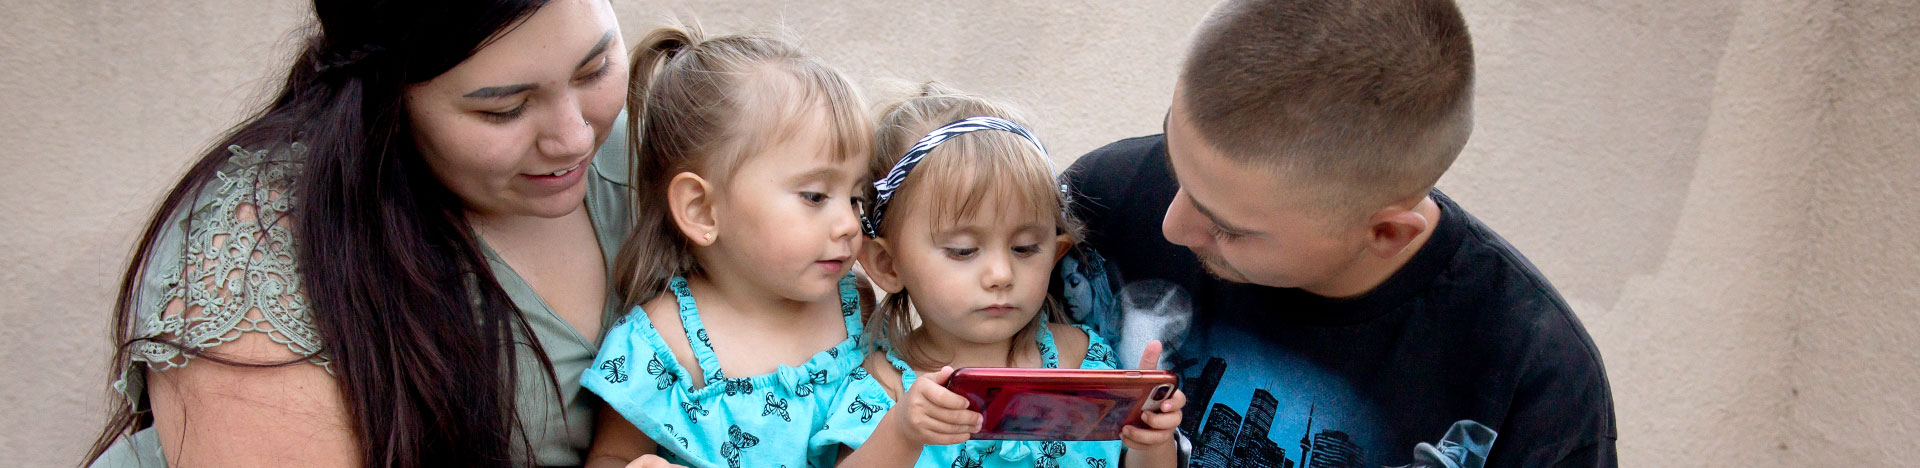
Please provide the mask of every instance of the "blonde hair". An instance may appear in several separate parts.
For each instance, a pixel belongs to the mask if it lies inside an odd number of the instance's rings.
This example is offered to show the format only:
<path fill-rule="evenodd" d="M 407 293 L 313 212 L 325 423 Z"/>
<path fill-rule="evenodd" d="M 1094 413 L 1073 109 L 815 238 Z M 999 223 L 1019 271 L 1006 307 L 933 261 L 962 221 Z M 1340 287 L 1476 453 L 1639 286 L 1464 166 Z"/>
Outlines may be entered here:
<path fill-rule="evenodd" d="M 1072 217 L 1046 155 L 1024 137 L 1006 131 L 978 131 L 951 138 L 928 153 L 899 186 L 889 202 L 891 216 L 885 216 L 875 228 L 878 237 L 885 238 L 891 232 L 898 232 L 908 209 L 925 210 L 934 230 L 943 229 L 973 216 L 994 201 L 1020 207 L 1029 215 L 1054 218 L 1058 230 L 1077 243 L 1080 239 L 1081 224 Z M 874 164 L 869 168 L 875 180 L 882 179 L 903 154 L 928 133 L 944 125 L 967 117 L 997 117 L 1031 128 L 1024 116 L 1010 106 L 929 81 L 910 97 L 884 107 L 876 124 Z M 940 365 L 906 343 L 914 327 L 909 290 L 887 295 L 867 320 L 868 344 L 884 344 L 901 352 L 902 358 L 914 367 L 931 368 Z M 1065 317 L 1050 296 L 1033 323 L 1016 335 L 1010 353 L 1018 352 L 1042 323 L 1042 315 L 1060 323 Z"/>
<path fill-rule="evenodd" d="M 752 35 L 729 35 L 706 39 L 698 27 L 673 25 L 655 29 L 645 36 L 633 52 L 627 107 L 630 111 L 628 141 L 632 150 L 633 228 L 615 259 L 615 289 L 630 307 L 665 293 L 669 278 L 700 273 L 701 269 L 670 213 L 666 190 L 670 180 L 680 173 L 693 172 L 719 187 L 754 153 L 798 130 L 788 123 L 824 109 L 837 162 L 870 154 L 872 125 L 857 90 L 842 73 L 778 39 Z"/>

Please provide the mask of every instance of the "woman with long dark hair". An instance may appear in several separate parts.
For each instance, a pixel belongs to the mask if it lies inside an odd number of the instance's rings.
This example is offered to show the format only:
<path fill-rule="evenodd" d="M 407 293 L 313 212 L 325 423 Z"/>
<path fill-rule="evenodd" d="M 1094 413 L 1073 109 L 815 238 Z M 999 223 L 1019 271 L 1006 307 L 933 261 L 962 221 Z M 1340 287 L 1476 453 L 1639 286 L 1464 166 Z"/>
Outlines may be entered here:
<path fill-rule="evenodd" d="M 617 302 L 607 292 L 607 263 L 629 230 L 625 137 L 610 138 L 623 105 L 629 70 L 618 25 L 608 0 L 315 0 L 316 21 L 273 101 L 222 137 L 170 191 L 143 231 L 119 290 L 115 312 L 117 408 L 85 461 L 94 466 L 513 466 L 578 464 L 591 435 L 592 412 L 577 383 Z"/>

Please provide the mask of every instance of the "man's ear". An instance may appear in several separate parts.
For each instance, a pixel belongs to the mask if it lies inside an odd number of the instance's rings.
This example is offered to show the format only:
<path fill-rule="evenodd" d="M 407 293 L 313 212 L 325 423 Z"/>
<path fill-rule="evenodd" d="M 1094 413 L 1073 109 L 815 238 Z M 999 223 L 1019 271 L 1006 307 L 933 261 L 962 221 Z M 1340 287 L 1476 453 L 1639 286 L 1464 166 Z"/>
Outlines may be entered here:
<path fill-rule="evenodd" d="M 888 240 L 883 238 L 870 239 L 861 249 L 858 260 L 862 268 L 867 274 L 870 280 L 881 289 L 889 294 L 899 293 L 904 287 L 901 282 L 894 253 Z"/>
<path fill-rule="evenodd" d="M 1061 258 L 1065 256 L 1074 244 L 1072 238 L 1065 234 L 1058 234 L 1054 240 L 1055 253 L 1053 261 L 1056 265 Z"/>
<path fill-rule="evenodd" d="M 1370 253 L 1381 258 L 1391 258 L 1401 253 L 1414 241 L 1433 228 L 1432 221 L 1428 217 L 1414 210 L 1392 205 L 1375 212 L 1367 221 L 1367 242 L 1366 247 Z"/>
<path fill-rule="evenodd" d="M 668 184 L 668 207 L 677 226 L 683 234 L 697 246 L 711 246 L 718 239 L 719 229 L 714 203 L 715 199 L 711 184 L 698 175 L 691 172 L 682 172 L 673 177 Z"/>

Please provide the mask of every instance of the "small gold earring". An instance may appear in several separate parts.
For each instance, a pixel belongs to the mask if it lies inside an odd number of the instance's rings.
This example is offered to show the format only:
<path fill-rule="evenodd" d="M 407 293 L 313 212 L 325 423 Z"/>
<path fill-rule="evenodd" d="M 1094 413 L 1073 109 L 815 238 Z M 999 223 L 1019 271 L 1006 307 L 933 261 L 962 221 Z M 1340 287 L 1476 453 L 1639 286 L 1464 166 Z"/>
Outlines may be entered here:
<path fill-rule="evenodd" d="M 716 235 L 712 232 L 707 232 L 704 236 L 705 242 L 712 242 Z"/>

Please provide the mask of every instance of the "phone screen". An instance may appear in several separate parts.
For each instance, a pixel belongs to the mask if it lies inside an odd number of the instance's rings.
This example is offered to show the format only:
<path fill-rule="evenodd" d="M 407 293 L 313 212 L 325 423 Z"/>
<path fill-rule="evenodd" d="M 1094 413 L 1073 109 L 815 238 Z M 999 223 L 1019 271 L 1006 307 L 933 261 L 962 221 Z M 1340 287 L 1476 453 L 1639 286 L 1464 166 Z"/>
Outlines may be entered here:
<path fill-rule="evenodd" d="M 1141 409 L 1171 395 L 1175 379 L 1169 374 L 1158 371 L 1127 371 L 1059 369 L 976 369 L 977 374 L 958 370 L 948 384 L 949 388 L 969 399 L 971 409 L 981 412 L 986 419 L 982 431 L 973 435 L 973 439 L 992 440 L 1116 440 L 1123 426 L 1137 423 Z"/>

